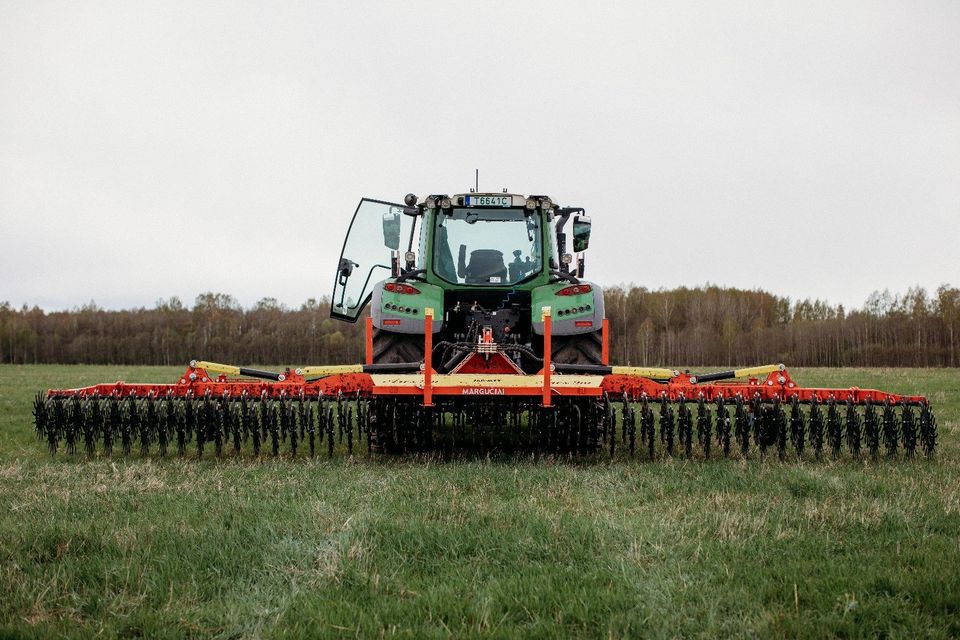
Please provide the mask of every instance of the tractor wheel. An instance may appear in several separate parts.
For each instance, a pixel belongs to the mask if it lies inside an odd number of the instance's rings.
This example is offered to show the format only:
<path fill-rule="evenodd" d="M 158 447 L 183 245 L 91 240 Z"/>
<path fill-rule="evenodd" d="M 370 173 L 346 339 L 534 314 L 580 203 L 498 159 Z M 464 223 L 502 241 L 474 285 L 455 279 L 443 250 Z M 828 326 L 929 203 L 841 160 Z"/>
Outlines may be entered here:
<path fill-rule="evenodd" d="M 601 364 L 602 354 L 602 340 L 601 331 L 583 334 L 564 336 L 552 336 L 551 341 L 552 351 L 551 358 L 553 362 L 564 364 Z"/>
<path fill-rule="evenodd" d="M 373 334 L 373 362 L 377 364 L 388 363 L 414 363 L 422 361 L 424 356 L 424 339 L 422 335 L 416 334 L 405 334 L 395 333 L 375 328 Z"/>

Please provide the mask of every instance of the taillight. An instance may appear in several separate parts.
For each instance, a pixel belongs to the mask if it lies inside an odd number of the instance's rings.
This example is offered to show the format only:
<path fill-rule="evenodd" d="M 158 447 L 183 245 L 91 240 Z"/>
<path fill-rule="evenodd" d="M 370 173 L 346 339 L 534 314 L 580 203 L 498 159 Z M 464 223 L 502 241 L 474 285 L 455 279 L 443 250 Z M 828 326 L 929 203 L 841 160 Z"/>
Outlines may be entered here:
<path fill-rule="evenodd" d="M 557 292 L 556 295 L 561 296 L 567 296 L 583 294 L 591 292 L 591 286 L 586 284 L 577 285 L 566 287 Z"/>
<path fill-rule="evenodd" d="M 391 292 L 410 295 L 422 293 L 419 290 L 407 284 L 389 282 L 384 285 L 384 289 Z"/>

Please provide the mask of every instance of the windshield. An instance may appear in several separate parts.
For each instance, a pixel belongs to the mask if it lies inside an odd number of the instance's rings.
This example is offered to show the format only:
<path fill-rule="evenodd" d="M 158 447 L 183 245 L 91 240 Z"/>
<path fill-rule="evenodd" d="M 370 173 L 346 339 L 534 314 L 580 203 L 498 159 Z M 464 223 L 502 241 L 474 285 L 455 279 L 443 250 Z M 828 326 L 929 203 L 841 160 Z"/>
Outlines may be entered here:
<path fill-rule="evenodd" d="M 435 236 L 434 271 L 443 279 L 456 284 L 500 285 L 516 283 L 539 271 L 542 263 L 542 253 L 539 215 L 526 215 L 526 209 L 488 209 L 456 208 L 448 211 L 438 211 Z"/>

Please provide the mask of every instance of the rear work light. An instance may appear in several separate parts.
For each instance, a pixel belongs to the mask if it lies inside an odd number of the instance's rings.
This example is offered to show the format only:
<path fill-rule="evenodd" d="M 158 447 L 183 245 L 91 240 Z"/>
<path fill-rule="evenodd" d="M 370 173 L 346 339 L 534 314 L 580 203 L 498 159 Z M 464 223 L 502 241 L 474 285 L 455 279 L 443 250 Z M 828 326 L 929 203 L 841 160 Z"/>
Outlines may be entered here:
<path fill-rule="evenodd" d="M 412 286 L 401 283 L 388 282 L 384 286 L 384 290 L 395 293 L 412 295 L 421 293 L 419 290 Z"/>
<path fill-rule="evenodd" d="M 586 284 L 577 285 L 566 287 L 557 292 L 556 295 L 561 296 L 567 296 L 583 294 L 591 292 L 591 286 Z"/>

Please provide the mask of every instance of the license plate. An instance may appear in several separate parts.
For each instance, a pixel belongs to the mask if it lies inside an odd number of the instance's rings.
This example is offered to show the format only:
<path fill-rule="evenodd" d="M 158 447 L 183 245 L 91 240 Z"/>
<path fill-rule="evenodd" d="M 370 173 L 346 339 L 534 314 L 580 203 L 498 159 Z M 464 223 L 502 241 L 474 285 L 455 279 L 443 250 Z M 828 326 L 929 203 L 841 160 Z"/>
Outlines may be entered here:
<path fill-rule="evenodd" d="M 473 196 L 467 196 L 465 200 L 467 206 L 489 206 L 510 207 L 512 204 L 512 197 L 508 195 L 475 195 Z"/>

